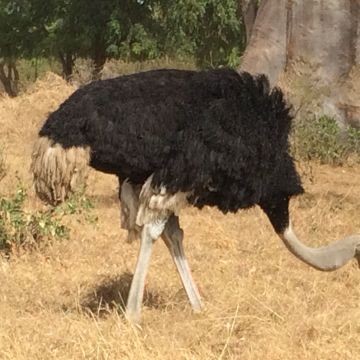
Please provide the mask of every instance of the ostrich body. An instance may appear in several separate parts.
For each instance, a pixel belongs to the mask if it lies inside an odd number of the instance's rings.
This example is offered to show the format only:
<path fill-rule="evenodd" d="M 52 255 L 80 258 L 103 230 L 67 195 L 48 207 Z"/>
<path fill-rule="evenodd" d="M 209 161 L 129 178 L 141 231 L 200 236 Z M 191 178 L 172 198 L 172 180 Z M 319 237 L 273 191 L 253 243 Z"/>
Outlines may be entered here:
<path fill-rule="evenodd" d="M 352 258 L 358 256 L 359 236 L 352 236 L 318 249 L 308 248 L 299 241 L 291 227 L 288 208 L 290 198 L 304 192 L 289 151 L 288 137 L 292 118 L 280 88 L 270 89 L 267 78 L 262 75 L 255 77 L 245 72 L 240 74 L 228 69 L 206 71 L 157 70 L 94 82 L 77 90 L 54 112 L 50 115 L 40 131 L 32 156 L 32 167 L 35 189 L 41 198 L 53 204 L 63 200 L 84 176 L 87 164 L 100 171 L 117 175 L 120 184 L 121 218 L 122 227 L 128 230 L 130 238 L 141 237 L 140 250 L 127 304 L 126 316 L 133 321 L 139 321 L 145 281 L 153 242 L 161 236 L 170 251 L 193 309 L 198 312 L 202 305 L 198 290 L 192 278 L 182 245 L 183 235 L 178 218 L 179 211 L 189 204 L 201 209 L 204 205 L 216 207 L 225 213 L 258 205 L 264 210 L 275 230 L 290 251 L 301 260 L 319 270 L 328 271 L 339 268 Z"/>

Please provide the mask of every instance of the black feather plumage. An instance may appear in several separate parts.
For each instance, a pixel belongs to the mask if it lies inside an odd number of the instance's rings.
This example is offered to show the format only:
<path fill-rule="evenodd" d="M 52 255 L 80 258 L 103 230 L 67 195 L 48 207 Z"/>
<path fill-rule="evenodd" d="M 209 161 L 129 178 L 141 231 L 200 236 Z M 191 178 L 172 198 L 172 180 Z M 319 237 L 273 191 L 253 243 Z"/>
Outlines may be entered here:
<path fill-rule="evenodd" d="M 206 71 L 157 70 L 94 82 L 78 90 L 50 115 L 40 132 L 40 136 L 45 136 L 67 148 L 73 146 L 89 146 L 91 150 L 91 165 L 96 169 L 114 174 L 123 180 L 127 178 L 134 184 L 142 184 L 153 173 L 153 186 L 165 185 L 168 192 L 191 192 L 190 202 L 200 208 L 205 205 L 216 206 L 223 212 L 234 211 L 258 204 L 265 209 L 275 198 L 288 198 L 303 192 L 300 180 L 289 152 L 288 137 L 292 120 L 281 90 L 276 88 L 271 91 L 267 78 L 263 75 L 255 77 L 245 72 L 240 74 L 228 69 Z"/>

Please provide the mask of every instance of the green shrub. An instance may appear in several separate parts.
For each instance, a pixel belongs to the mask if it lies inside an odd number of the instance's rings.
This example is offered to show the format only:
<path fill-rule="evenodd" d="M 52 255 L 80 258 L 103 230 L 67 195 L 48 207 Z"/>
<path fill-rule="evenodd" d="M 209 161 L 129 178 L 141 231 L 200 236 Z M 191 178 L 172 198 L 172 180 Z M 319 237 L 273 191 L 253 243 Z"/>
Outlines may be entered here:
<path fill-rule="evenodd" d="M 359 156 L 360 156 L 360 129 L 355 128 L 353 127 L 349 127 L 347 134 L 348 145 L 350 149 Z"/>
<path fill-rule="evenodd" d="M 15 247 L 32 247 L 37 246 L 46 241 L 57 238 L 67 238 L 69 230 L 60 223 L 60 218 L 54 215 L 52 210 L 30 214 L 24 211 L 23 207 L 26 196 L 26 192 L 23 187 L 19 187 L 14 196 L 8 199 L 0 198 L 0 249 L 8 251 Z"/>
<path fill-rule="evenodd" d="M 93 206 L 90 200 L 86 197 L 84 188 L 70 196 L 68 200 L 55 208 L 51 208 L 45 211 L 40 211 L 29 213 L 23 209 L 27 194 L 23 187 L 19 186 L 14 196 L 8 199 L 0 198 L 0 249 L 9 252 L 14 248 L 31 248 L 45 245 L 53 240 L 58 239 L 68 238 L 69 234 L 69 229 L 61 223 L 65 216 L 82 215 L 86 221 L 93 224 L 97 222 L 97 217 L 90 213 Z"/>
<path fill-rule="evenodd" d="M 350 127 L 341 129 L 333 118 L 323 116 L 318 118 L 310 120 L 300 120 L 295 123 L 292 134 L 292 147 L 295 157 L 304 160 L 317 160 L 323 163 L 334 165 L 341 165 L 348 161 L 350 157 L 358 161 L 360 158 L 360 130 Z"/>
<path fill-rule="evenodd" d="M 97 222 L 97 217 L 90 212 L 94 207 L 90 199 L 86 196 L 85 191 L 85 187 L 81 187 L 76 192 L 71 194 L 67 200 L 63 203 L 59 205 L 54 209 L 54 213 L 61 217 L 68 215 L 83 215 L 86 221 L 93 224 Z"/>

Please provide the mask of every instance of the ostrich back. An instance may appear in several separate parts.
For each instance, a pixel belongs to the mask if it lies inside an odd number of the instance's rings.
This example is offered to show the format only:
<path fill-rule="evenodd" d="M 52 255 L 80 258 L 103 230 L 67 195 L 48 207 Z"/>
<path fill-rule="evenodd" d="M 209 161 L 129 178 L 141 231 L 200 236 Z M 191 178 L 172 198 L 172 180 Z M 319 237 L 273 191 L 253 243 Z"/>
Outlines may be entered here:
<path fill-rule="evenodd" d="M 302 192 L 301 183 L 288 150 L 288 138 L 291 122 L 288 108 L 279 89 L 270 90 L 266 76 L 254 77 L 247 73 L 239 73 L 228 69 L 206 71 L 157 70 L 105 80 L 96 81 L 75 91 L 56 111 L 49 116 L 40 132 L 40 136 L 45 136 L 65 147 L 89 147 L 91 151 L 90 165 L 101 171 L 112 173 L 135 184 L 142 184 L 153 173 L 153 186 L 165 185 L 168 192 L 190 192 L 189 201 L 200 208 L 205 205 L 216 206 L 226 213 L 270 201 L 275 196 L 288 197 Z"/>

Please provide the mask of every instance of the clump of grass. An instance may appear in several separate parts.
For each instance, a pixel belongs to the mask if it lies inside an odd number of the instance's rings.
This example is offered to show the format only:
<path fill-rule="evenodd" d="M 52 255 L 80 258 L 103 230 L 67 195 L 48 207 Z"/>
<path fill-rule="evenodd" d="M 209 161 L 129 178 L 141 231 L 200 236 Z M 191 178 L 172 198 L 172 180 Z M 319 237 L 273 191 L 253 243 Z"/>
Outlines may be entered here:
<path fill-rule="evenodd" d="M 5 158 L 4 154 L 3 149 L 0 144 L 0 181 L 5 177 L 6 173 L 6 169 Z"/>
<path fill-rule="evenodd" d="M 17 68 L 21 76 L 20 83 L 20 90 L 23 91 L 25 90 L 39 78 L 43 77 L 47 72 L 53 72 L 60 75 L 61 73 L 61 66 L 59 62 L 53 59 L 48 59 L 39 57 L 41 58 L 21 59 L 17 61 Z"/>
<path fill-rule="evenodd" d="M 347 162 L 351 159 L 357 162 L 360 160 L 360 130 L 352 127 L 341 129 L 334 118 L 323 116 L 318 118 L 310 120 L 300 120 L 294 125 L 292 136 L 292 147 L 295 157 L 304 160 L 316 160 L 324 164 L 341 165 Z"/>

